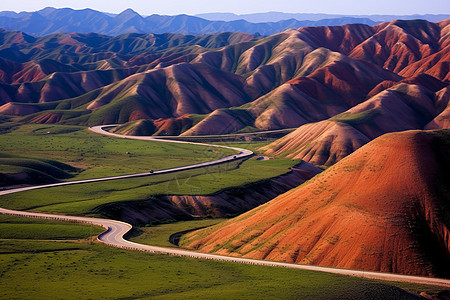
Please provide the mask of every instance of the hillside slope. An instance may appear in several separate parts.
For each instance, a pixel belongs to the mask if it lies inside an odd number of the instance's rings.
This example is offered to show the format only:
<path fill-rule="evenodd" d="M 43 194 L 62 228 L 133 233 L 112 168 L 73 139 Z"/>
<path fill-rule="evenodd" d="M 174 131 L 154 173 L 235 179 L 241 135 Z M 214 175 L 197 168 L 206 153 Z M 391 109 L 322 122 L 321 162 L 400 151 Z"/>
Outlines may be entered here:
<path fill-rule="evenodd" d="M 449 277 L 450 264 L 449 215 L 450 192 L 448 186 L 450 175 L 450 130 L 433 132 L 419 131 L 387 134 L 373 141 L 306 183 L 243 215 L 215 226 L 188 234 L 182 240 L 183 246 L 205 252 L 246 257 L 343 268 L 379 271 L 418 275 Z"/>
<path fill-rule="evenodd" d="M 59 182 L 59 181 L 73 177 L 74 174 L 79 171 L 78 169 L 66 164 L 57 161 L 40 159 L 10 155 L 1 152 L 0 157 L 0 187 L 7 186 L 11 186 L 23 184 L 39 184 Z"/>
<path fill-rule="evenodd" d="M 377 94 L 366 101 L 353 107 L 346 111 L 327 120 L 315 123 L 310 123 L 302 126 L 290 134 L 263 148 L 268 155 L 286 156 L 290 158 L 303 159 L 314 164 L 330 166 L 375 138 L 386 133 L 416 129 L 443 129 L 448 128 L 448 114 L 445 110 L 448 102 L 447 88 L 442 89 L 435 94 L 431 91 L 441 86 L 437 80 L 437 87 L 425 83 L 429 82 L 422 77 L 404 81 L 413 83 L 411 84 L 402 82 Z M 431 82 L 436 83 L 435 79 Z"/>

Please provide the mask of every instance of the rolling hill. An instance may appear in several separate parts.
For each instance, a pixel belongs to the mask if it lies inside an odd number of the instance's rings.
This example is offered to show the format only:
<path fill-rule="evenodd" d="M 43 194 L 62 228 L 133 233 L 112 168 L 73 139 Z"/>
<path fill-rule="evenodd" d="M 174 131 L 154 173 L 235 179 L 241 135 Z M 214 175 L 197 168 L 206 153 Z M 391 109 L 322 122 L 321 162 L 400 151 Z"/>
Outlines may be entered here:
<path fill-rule="evenodd" d="M 0 156 L 0 187 L 7 186 L 11 187 L 11 186 L 23 184 L 37 184 L 52 183 L 73 177 L 75 173 L 79 171 L 79 170 L 69 165 L 57 161 L 18 156 L 1 153 Z"/>
<path fill-rule="evenodd" d="M 236 32 L 195 35 L 185 35 L 178 32 L 213 32 L 251 26 L 244 22 L 211 22 L 187 16 L 141 16 L 131 10 L 112 16 L 89 10 L 81 11 L 48 8 L 36 13 L 0 14 L 0 25 L 16 24 L 25 32 L 0 29 L 0 116 L 19 123 L 50 123 L 80 125 L 120 124 L 114 132 L 132 135 L 203 135 L 292 128 L 297 130 L 261 149 L 268 155 L 299 159 L 329 168 L 300 186 L 236 218 L 210 228 L 188 234 L 182 242 L 184 246 L 206 252 L 308 264 L 419 275 L 450 277 L 449 206 L 450 132 L 450 69 L 450 19 L 434 23 L 423 20 L 396 20 L 374 25 L 358 24 L 295 28 L 296 21 L 284 21 L 270 26 L 284 31 L 268 36 Z M 234 192 L 217 196 L 168 197 L 147 203 L 149 212 L 161 203 L 163 212 L 181 208 L 192 214 L 206 216 L 209 210 L 216 209 L 215 215 L 241 212 L 268 201 L 272 187 L 266 184 L 267 191 L 257 186 L 252 197 L 242 196 L 237 202 Z M 48 162 L 37 162 L 25 159 L 12 167 L 9 159 L 4 159 L 5 168 L 21 175 L 23 168 L 47 168 L 53 180 L 62 179 L 73 171 L 57 170 Z M 133 208 L 128 207 L 116 211 L 120 216 L 134 213 L 140 216 L 141 202 Z M 72 32 L 73 21 L 78 24 L 79 33 L 52 33 L 56 31 Z M 87 28 L 101 28 L 100 33 L 87 33 Z M 257 24 L 257 28 L 264 35 L 264 24 Z M 304 162 L 310 168 L 317 174 L 320 170 Z M 280 193 L 294 186 L 285 185 Z M 142 224 L 152 220 L 142 217 Z M 26 34 L 32 29 L 37 36 Z M 196 211 L 185 210 L 194 206 Z"/>
<path fill-rule="evenodd" d="M 448 187 L 450 160 L 450 131 L 411 131 L 387 134 L 374 140 L 304 184 L 255 209 L 223 223 L 187 234 L 180 242 L 183 246 L 204 252 L 306 264 L 417 275 L 449 277 L 450 263 Z"/>
<path fill-rule="evenodd" d="M 329 166 L 335 163 L 371 140 L 386 133 L 416 129 L 441 129 L 448 128 L 445 108 L 448 102 L 447 87 L 434 94 L 432 91 L 433 87 L 426 88 L 422 85 L 401 82 L 394 86 L 377 94 L 366 101 L 344 112 L 324 121 L 303 125 L 290 134 L 264 148 L 268 155 L 275 155 L 286 156 L 291 158 L 302 159 L 315 164 Z M 405 80 L 413 83 L 421 80 Z"/>
<path fill-rule="evenodd" d="M 349 134 L 359 131 L 356 143 L 344 136 L 340 143 L 354 144 L 343 149 L 337 159 L 320 154 L 321 158 L 309 160 L 315 163 L 330 165 L 362 144 L 386 132 L 408 129 L 423 129 L 425 120 L 443 129 L 449 122 L 443 107 L 427 114 L 417 123 L 405 119 L 416 108 L 416 104 L 407 112 L 396 115 L 392 103 L 382 111 L 393 110 L 392 114 L 381 119 L 363 119 L 372 122 L 391 120 L 380 128 L 361 124 L 357 126 L 348 120 L 350 115 L 362 114 L 369 110 L 370 103 L 386 97 L 391 102 L 405 102 L 395 95 L 409 92 L 391 91 L 399 84 L 418 85 L 418 92 L 408 98 L 415 97 L 414 101 L 405 100 L 407 106 L 413 103 L 438 105 L 429 92 L 434 94 L 448 86 L 449 48 L 449 20 L 433 23 L 422 20 L 402 21 L 398 20 L 371 26 L 358 24 L 291 29 L 266 37 L 242 33 L 221 33 L 196 36 L 176 34 L 147 34 L 131 33 L 113 36 L 90 33 L 53 34 L 41 37 L 33 37 L 21 32 L 0 30 L 0 105 L 0 114 L 24 116 L 23 122 L 53 123 L 85 125 L 133 122 L 127 125 L 132 127 L 139 120 L 147 120 L 154 128 L 147 132 L 192 135 L 232 133 L 244 130 L 264 130 L 292 128 L 328 120 L 327 127 L 339 132 L 343 123 L 354 127 L 342 130 Z M 127 21 L 139 18 L 134 12 L 128 11 L 117 16 L 126 27 Z M 336 146 L 314 146 L 318 142 L 312 141 L 313 152 L 325 152 Z M 55 16 L 63 12 L 49 9 L 42 13 Z M 273 152 L 278 155 L 288 155 L 275 146 Z M 76 12 L 66 10 L 67 17 Z M 126 132 L 141 132 L 131 129 Z M 338 121 L 338 127 L 331 126 Z"/>

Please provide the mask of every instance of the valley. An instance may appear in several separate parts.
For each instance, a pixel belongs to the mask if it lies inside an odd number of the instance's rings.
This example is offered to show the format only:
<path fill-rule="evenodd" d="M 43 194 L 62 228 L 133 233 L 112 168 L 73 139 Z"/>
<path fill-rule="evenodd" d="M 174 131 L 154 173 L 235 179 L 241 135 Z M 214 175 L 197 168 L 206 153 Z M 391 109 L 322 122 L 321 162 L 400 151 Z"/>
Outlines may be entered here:
<path fill-rule="evenodd" d="M 102 226 L 110 228 L 107 232 L 99 236 L 99 240 L 103 241 L 107 244 L 111 244 L 131 250 L 136 249 L 142 249 L 145 251 L 160 253 L 172 253 L 176 255 L 221 260 L 251 264 L 256 264 L 270 266 L 277 266 L 277 263 L 260 261 L 237 260 L 230 257 L 220 257 L 214 258 L 214 256 L 206 255 L 197 252 L 181 251 L 176 249 L 172 250 L 165 248 L 161 248 L 150 246 L 147 247 L 137 244 L 130 243 L 122 239 L 122 235 L 132 227 L 125 223 L 120 223 L 109 220 L 84 218 L 67 216 L 61 216 L 49 214 L 32 213 L 16 211 L 9 211 L 2 209 L 2 213 L 17 215 L 34 216 L 47 219 L 73 220 L 77 222 L 83 222 L 92 223 L 96 225 L 102 224 Z M 322 271 L 340 274 L 348 274 L 371 278 L 392 278 L 392 280 L 420 283 L 429 283 L 444 286 L 448 286 L 448 280 L 443 280 L 421 277 L 407 277 L 397 276 L 390 274 L 383 275 L 381 272 L 377 274 L 368 272 L 369 273 L 354 271 L 350 271 L 326 268 L 311 267 L 296 265 L 292 265 L 289 267 L 304 269 Z M 403 295 L 412 299 L 413 295 L 403 294 L 403 290 L 395 290 L 391 291 L 382 289 L 377 292 L 377 296 L 384 295 L 381 297 L 396 299 L 399 295 Z M 359 297 L 357 292 L 352 291 L 352 297 Z M 288 265 L 281 264 L 278 266 L 288 267 Z M 414 289 L 421 286 L 416 284 Z M 3 194 L 10 192 L 0 192 Z M 431 291 L 427 287 L 426 291 Z M 329 297 L 324 295 L 320 297 Z"/>

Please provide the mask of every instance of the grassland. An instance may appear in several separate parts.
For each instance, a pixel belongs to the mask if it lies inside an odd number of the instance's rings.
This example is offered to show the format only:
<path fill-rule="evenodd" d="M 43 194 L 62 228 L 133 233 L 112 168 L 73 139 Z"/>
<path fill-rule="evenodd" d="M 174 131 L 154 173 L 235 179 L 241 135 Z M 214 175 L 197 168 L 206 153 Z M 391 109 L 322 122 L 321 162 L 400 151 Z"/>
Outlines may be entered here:
<path fill-rule="evenodd" d="M 404 291 L 394 286 L 374 281 L 316 272 L 202 260 L 129 251 L 109 247 L 99 244 L 89 245 L 88 241 L 72 242 L 57 242 L 22 239 L 5 239 L 0 239 L 0 299 L 57 299 L 66 298 L 89 299 L 97 298 L 110 299 L 263 299 L 410 299 Z M 414 291 L 438 291 L 441 289 L 419 286 L 413 286 Z M 47 221 L 33 220 L 34 225 L 48 225 Z M 24 219 L 13 220 L 9 217 L 9 224 L 20 224 Z M 45 236 L 53 240 L 57 236 Z M 0 222 L 0 228 L 5 224 Z"/>
<path fill-rule="evenodd" d="M 11 155 L 3 153 L 0 153 L 0 172 L 10 172 L 17 168 L 29 168 L 33 169 L 40 170 L 56 177 L 60 177 L 67 176 L 67 173 L 78 171 L 69 165 L 65 164 L 52 160 L 23 157 L 19 155 Z"/>
<path fill-rule="evenodd" d="M 375 108 L 369 110 L 357 113 L 349 113 L 345 112 L 337 115 L 331 118 L 330 120 L 331 120 L 344 123 L 351 125 L 355 125 L 363 123 L 367 123 L 374 119 L 377 116 L 381 114 L 381 113 L 380 109 Z"/>
<path fill-rule="evenodd" d="M 80 225 L 11 217 L 0 217 L 0 299 L 37 299 L 60 298 L 64 295 L 81 299 L 116 299 L 120 298 L 135 299 L 151 298 L 172 299 L 188 298 L 205 299 L 228 299 L 232 298 L 247 299 L 271 298 L 276 299 L 397 299 L 409 296 L 399 288 L 374 281 L 322 273 L 226 263 L 143 253 L 110 248 L 100 244 L 89 245 L 87 241 L 67 241 L 53 242 L 44 240 L 85 238 L 100 229 Z M 237 168 L 238 162 L 178 173 L 90 184 L 86 184 L 39 190 L 2 196 L 0 200 L 0 207 L 78 214 L 89 214 L 93 208 L 105 203 L 132 200 L 144 200 L 155 194 L 210 194 L 231 186 L 237 186 L 285 173 L 296 161 L 279 159 L 259 162 L 254 158 L 244 162 Z M 22 127 L 12 132 L 11 136 L 25 135 L 25 141 L 11 139 L 25 155 L 44 158 L 50 157 L 70 163 L 62 159 L 67 151 L 69 159 L 89 167 L 93 174 L 102 174 L 107 167 L 127 163 L 119 162 L 130 141 L 126 140 L 126 146 L 109 141 L 96 146 L 96 138 L 85 138 L 92 134 L 78 128 L 68 132 L 68 127 L 56 126 L 60 131 L 50 140 L 33 149 L 33 143 L 40 143 L 39 138 L 53 137 L 45 128 L 36 125 Z M 175 223 L 153 228 L 146 228 L 143 236 L 135 238 L 148 243 L 154 243 L 167 246 L 164 241 L 171 233 L 191 227 L 198 227 L 199 223 L 181 224 Z M 440 291 L 427 287 L 402 285 L 417 291 Z M 250 144 L 243 142 L 242 147 L 253 149 L 263 146 L 264 142 Z M 79 139 L 73 148 L 61 149 L 62 144 Z M 157 150 L 164 155 L 178 149 Z M 91 154 L 88 149 L 99 147 L 99 152 Z M 218 220 L 203 220 L 205 226 Z M 148 158 L 148 150 L 142 150 L 142 156 Z M 147 141 L 135 149 L 145 148 Z M 5 140 L 9 144 L 9 138 L 0 142 L 2 148 Z M 197 157 L 209 160 L 210 156 Z"/>
<path fill-rule="evenodd" d="M 77 126 L 51 125 L 34 124 L 16 127 L 8 133 L 0 134 L 0 154 L 7 155 L 19 155 L 23 157 L 30 157 L 40 159 L 50 159 L 59 161 L 84 170 L 71 180 L 94 178 L 143 172 L 153 169 L 157 170 L 207 161 L 230 155 L 236 152 L 232 150 L 184 144 L 176 144 L 113 138 L 89 132 L 85 127 Z"/>
<path fill-rule="evenodd" d="M 73 239 L 85 239 L 99 234 L 105 230 L 100 227 L 89 225 L 82 225 L 74 223 L 70 223 L 51 220 L 39 220 L 31 218 L 20 217 L 4 215 L 0 215 L 0 239 L 30 239 L 47 240 L 52 239 L 56 240 Z"/>
<path fill-rule="evenodd" d="M 73 215 L 87 215 L 95 208 L 103 204 L 121 201 L 149 200 L 152 195 L 165 194 L 190 195 L 208 195 L 230 187 L 239 186 L 286 173 L 292 165 L 298 162 L 287 159 L 260 161 L 253 158 L 241 163 L 238 169 L 239 162 L 235 162 L 170 174 L 158 175 L 129 179 L 125 179 L 42 189 L 0 196 L 0 207 L 22 210 L 29 210 L 62 213 Z"/>
<path fill-rule="evenodd" d="M 170 236 L 175 233 L 189 230 L 193 230 L 199 228 L 211 226 L 219 223 L 227 219 L 223 218 L 217 218 L 213 219 L 206 219 L 196 220 L 182 221 L 178 222 L 147 227 L 141 227 L 138 229 L 139 235 L 129 238 L 131 241 L 143 244 L 159 246 L 168 247 L 174 247 L 169 241 Z"/>
<path fill-rule="evenodd" d="M 203 195 L 212 194 L 227 188 L 239 186 L 287 173 L 289 168 L 299 162 L 287 159 L 279 159 L 267 161 L 258 161 L 253 158 L 242 162 L 236 162 L 205 168 L 169 174 L 61 187 L 30 191 L 18 194 L 6 195 L 0 198 L 0 206 L 13 209 L 42 211 L 81 215 L 91 214 L 94 209 L 103 204 L 126 201 L 149 200 L 153 195 L 166 194 L 189 195 Z M 0 150 L 4 153 L 19 153 L 44 158 L 49 157 L 88 169 L 70 180 L 146 171 L 210 160 L 231 153 L 227 150 L 210 149 L 203 147 L 143 141 L 127 140 L 102 136 L 88 132 L 85 128 L 76 126 L 32 125 L 23 125 L 6 134 L 0 135 Z M 241 142 L 235 143 L 224 143 L 225 145 L 238 146 L 253 149 L 259 148 L 267 143 L 262 141 L 256 142 Z M 132 155 L 126 155 L 127 149 Z"/>

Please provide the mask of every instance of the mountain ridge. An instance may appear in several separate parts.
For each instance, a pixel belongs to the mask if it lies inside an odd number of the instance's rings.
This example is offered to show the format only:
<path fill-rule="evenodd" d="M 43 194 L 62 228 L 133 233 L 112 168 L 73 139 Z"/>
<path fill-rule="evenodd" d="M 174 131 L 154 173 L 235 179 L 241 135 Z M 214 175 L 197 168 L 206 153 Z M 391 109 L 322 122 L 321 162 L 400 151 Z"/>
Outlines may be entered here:
<path fill-rule="evenodd" d="M 317 21 L 325 19 L 340 18 L 367 18 L 376 22 L 389 22 L 398 19 L 410 20 L 415 19 L 425 19 L 431 22 L 436 22 L 441 21 L 450 17 L 450 14 L 425 14 L 403 15 L 347 15 L 333 14 L 311 13 L 290 13 L 271 11 L 272 12 L 244 14 L 224 13 L 210 13 L 196 14 L 195 16 L 211 20 L 217 20 L 230 21 L 243 19 L 249 22 L 267 22 L 271 21 L 274 22 L 289 19 L 295 19 L 301 21 Z"/>
<path fill-rule="evenodd" d="M 217 33 L 229 31 L 265 35 L 271 35 L 285 30 L 289 28 L 298 28 L 304 26 L 339 25 L 350 23 L 362 23 L 373 25 L 377 23 L 367 18 L 347 17 L 310 21 L 301 21 L 291 18 L 270 22 L 262 22 L 254 23 L 243 20 L 221 21 L 211 21 L 199 17 L 184 14 L 171 16 L 153 14 L 145 17 L 129 8 L 116 15 L 108 14 L 91 9 L 76 10 L 68 8 L 59 9 L 48 7 L 38 11 L 15 13 L 10 11 L 0 12 L 0 26 L 9 30 L 19 30 L 35 36 L 42 36 L 54 33 L 69 33 L 73 32 L 84 33 L 93 32 L 106 35 L 116 35 L 128 33 L 149 33 L 160 34 L 165 33 L 200 34 Z"/>

